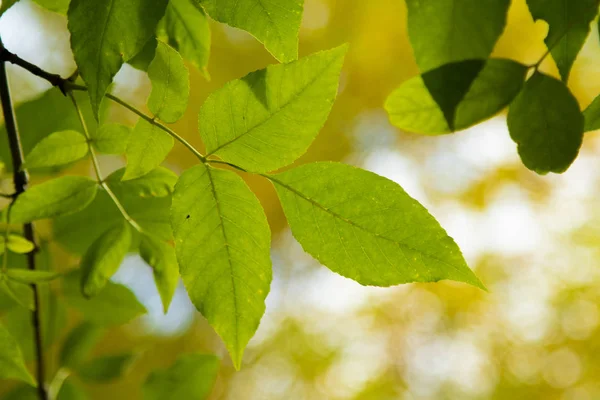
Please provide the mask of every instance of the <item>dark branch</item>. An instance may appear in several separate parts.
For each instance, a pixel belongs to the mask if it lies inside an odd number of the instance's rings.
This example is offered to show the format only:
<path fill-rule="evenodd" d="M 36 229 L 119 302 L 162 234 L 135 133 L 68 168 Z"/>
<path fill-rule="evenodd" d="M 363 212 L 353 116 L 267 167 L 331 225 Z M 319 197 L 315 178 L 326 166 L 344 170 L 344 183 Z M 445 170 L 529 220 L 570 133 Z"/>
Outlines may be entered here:
<path fill-rule="evenodd" d="M 24 160 L 23 151 L 14 113 L 6 69 L 6 65 L 4 61 L 0 61 L 0 96 L 1 104 L 4 116 L 4 123 L 7 132 L 12 161 L 14 186 L 15 186 L 15 198 L 26 191 L 27 186 L 29 182 L 29 177 L 27 171 L 22 168 Z M 45 379 L 45 368 L 42 342 L 39 293 L 35 284 L 31 284 L 34 297 L 34 310 L 32 314 L 32 320 L 34 335 L 35 352 L 37 360 L 37 387 L 40 400 L 48 400 L 48 395 L 44 385 Z M 32 223 L 23 224 L 24 237 L 35 244 L 35 237 Z M 28 266 L 30 270 L 35 270 L 35 251 L 27 254 Z M 3 57 L 5 57 L 6 51 L 0 39 L 0 47 Z M 40 71 L 45 72 L 40 69 L 36 67 Z"/>

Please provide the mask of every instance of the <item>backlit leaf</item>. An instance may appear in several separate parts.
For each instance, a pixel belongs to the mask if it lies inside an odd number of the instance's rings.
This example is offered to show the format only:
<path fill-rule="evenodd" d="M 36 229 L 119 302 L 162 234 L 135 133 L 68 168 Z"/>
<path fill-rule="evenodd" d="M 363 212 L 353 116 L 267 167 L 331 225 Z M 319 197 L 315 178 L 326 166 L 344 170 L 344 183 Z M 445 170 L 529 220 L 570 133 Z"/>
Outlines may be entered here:
<path fill-rule="evenodd" d="M 58 278 L 62 275 L 58 272 L 38 270 L 19 269 L 13 268 L 15 269 L 8 269 L 6 273 L 9 278 L 17 282 L 25 284 L 31 284 L 36 283 L 36 284 L 49 282 Z"/>
<path fill-rule="evenodd" d="M 25 366 L 24 359 L 18 344 L 5 327 L 0 322 L 0 379 L 15 379 L 24 381 L 34 386 L 35 383 L 34 379 Z"/>
<path fill-rule="evenodd" d="M 230 171 L 220 170 L 200 164 L 185 171 L 180 177 L 175 189 L 171 214 L 176 252 L 182 278 L 191 300 L 225 342 L 233 360 L 235 367 L 239 369 L 244 349 L 250 339 L 255 333 L 265 309 L 264 302 L 269 290 L 271 280 L 270 231 L 264 212 L 258 200 L 239 176 Z"/>
<path fill-rule="evenodd" d="M 114 76 L 125 62 L 140 52 L 146 43 L 154 34 L 157 24 L 164 14 L 168 0 L 130 0 L 126 1 L 112 0 L 72 0 L 68 12 L 68 28 L 71 34 L 71 46 L 79 72 L 87 85 L 92 108 L 96 117 L 103 97 Z"/>
<path fill-rule="evenodd" d="M 10 210 L 10 223 L 24 223 L 40 219 L 51 218 L 76 212 L 85 208 L 92 202 L 96 195 L 98 186 L 96 182 L 86 177 L 78 176 L 63 176 L 31 187 L 17 198 Z"/>
<path fill-rule="evenodd" d="M 174 248 L 163 241 L 155 238 L 144 235 L 141 240 L 140 247 L 140 255 L 153 269 L 154 280 L 163 304 L 163 309 L 166 315 L 179 281 L 179 271 Z"/>
<path fill-rule="evenodd" d="M 301 166 L 271 177 L 280 199 L 293 234 L 307 252 L 333 271 L 365 285 L 388 286 L 411 282 L 432 282 L 447 279 L 463 282 L 482 288 L 482 284 L 468 267 L 457 245 L 425 208 L 407 194 L 399 185 L 374 173 L 338 163 L 321 162 Z"/>
<path fill-rule="evenodd" d="M 157 167 L 148 173 L 138 178 L 122 181 L 122 179 L 125 169 L 123 168 L 114 172 L 105 179 L 110 185 L 111 189 L 119 191 L 125 191 L 131 194 L 136 194 L 141 197 L 162 197 L 170 195 L 173 191 L 178 176 L 169 169 L 161 167 Z"/>
<path fill-rule="evenodd" d="M 79 160 L 86 156 L 88 151 L 88 145 L 85 136 L 76 131 L 69 130 L 54 133 L 40 141 L 26 157 L 26 168 L 32 168 L 47 167 L 66 164 Z"/>
<path fill-rule="evenodd" d="M 260 0 L 194 0 L 201 4 L 209 15 L 216 20 L 246 31 L 258 39 L 275 58 L 282 62 L 290 62 L 298 57 L 298 36 L 303 10 L 303 0 L 272 0 L 268 1 Z"/>
<path fill-rule="evenodd" d="M 138 178 L 148 173 L 162 163 L 174 145 L 174 139 L 168 134 L 156 126 L 143 119 L 139 119 L 133 130 L 126 150 L 127 166 L 122 180 L 128 180 Z"/>
<path fill-rule="evenodd" d="M 86 359 L 93 348 L 97 343 L 104 333 L 104 330 L 88 322 L 84 322 L 74 327 L 65 340 L 62 347 L 59 358 L 60 362 L 60 366 L 74 369 Z"/>
<path fill-rule="evenodd" d="M 2 243 L 0 246 L 6 246 L 7 249 L 15 253 L 22 254 L 26 254 L 34 250 L 36 246 L 32 242 L 21 236 L 13 234 L 9 234 L 6 241 L 4 237 L 1 237 L 0 240 Z"/>
<path fill-rule="evenodd" d="M 131 132 L 131 128 L 121 124 L 113 123 L 104 124 L 99 127 L 95 134 L 92 135 L 92 144 L 98 152 L 108 154 L 121 154 L 125 153 Z"/>
<path fill-rule="evenodd" d="M 78 376 L 87 381 L 102 383 L 109 382 L 119 378 L 124 375 L 127 369 L 133 360 L 135 355 L 129 353 L 116 355 L 105 356 L 94 359 L 81 365 L 77 369 Z"/>
<path fill-rule="evenodd" d="M 270 66 L 265 69 L 254 72 L 241 79 L 229 82 L 222 88 L 212 93 L 201 108 L 199 118 L 200 133 L 209 153 L 254 172 L 265 172 L 275 170 L 291 163 L 306 151 L 326 121 L 337 93 L 339 76 L 347 47 L 341 46 L 334 49 L 317 53 L 288 64 Z"/>

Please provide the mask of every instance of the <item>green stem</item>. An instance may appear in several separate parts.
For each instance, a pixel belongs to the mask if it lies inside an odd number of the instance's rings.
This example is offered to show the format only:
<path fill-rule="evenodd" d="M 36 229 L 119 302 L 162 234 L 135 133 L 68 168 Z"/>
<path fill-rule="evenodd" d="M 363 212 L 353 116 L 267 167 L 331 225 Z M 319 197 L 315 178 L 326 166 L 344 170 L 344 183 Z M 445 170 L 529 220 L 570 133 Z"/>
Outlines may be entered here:
<path fill-rule="evenodd" d="M 60 368 L 56 373 L 49 386 L 48 392 L 50 400 L 56 400 L 61 389 L 65 381 L 71 374 L 69 370 L 65 368 Z"/>
<path fill-rule="evenodd" d="M 87 140 L 88 147 L 91 157 L 93 166 L 99 185 L 105 190 L 128 223 L 139 232 L 142 234 L 143 230 L 139 224 L 130 216 L 109 186 L 105 181 L 101 172 L 96 153 L 91 143 L 92 140 L 88 130 L 82 113 L 72 92 L 69 92 L 69 96 L 74 104 L 76 110 L 85 136 Z"/>
<path fill-rule="evenodd" d="M 126 108 L 151 124 L 157 127 L 167 133 L 182 144 L 187 148 L 202 162 L 206 162 L 206 157 L 200 153 L 197 149 L 183 138 L 171 129 L 164 125 L 156 121 L 156 119 L 150 117 L 138 109 L 134 106 L 123 100 L 107 92 L 106 97 Z"/>

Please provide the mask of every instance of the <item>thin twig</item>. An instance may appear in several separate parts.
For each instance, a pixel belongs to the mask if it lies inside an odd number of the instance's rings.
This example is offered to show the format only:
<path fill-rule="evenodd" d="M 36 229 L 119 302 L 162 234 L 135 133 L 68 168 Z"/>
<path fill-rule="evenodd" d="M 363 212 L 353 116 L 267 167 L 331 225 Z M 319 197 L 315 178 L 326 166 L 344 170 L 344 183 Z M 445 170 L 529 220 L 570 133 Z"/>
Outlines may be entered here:
<path fill-rule="evenodd" d="M 97 156 L 91 142 L 91 137 L 88 130 L 82 113 L 72 92 L 68 92 L 71 99 L 77 112 L 84 134 L 87 140 L 88 147 L 91 157 L 93 166 L 99 185 L 105 190 L 121 213 L 126 221 L 135 229 L 142 234 L 143 230 L 141 227 L 128 213 L 112 190 L 106 182 L 101 172 Z"/>
<path fill-rule="evenodd" d="M 1 100 L 5 126 L 8 136 L 13 168 L 13 177 L 16 197 L 25 192 L 29 181 L 28 173 L 23 167 L 24 157 L 11 98 L 5 62 L 0 60 L 0 100 Z M 37 389 L 38 395 L 40 400 L 48 400 L 48 395 L 45 386 L 45 367 L 43 350 L 41 326 L 39 293 L 36 285 L 32 283 L 31 287 L 33 291 L 34 309 L 32 315 L 32 320 L 34 335 L 35 352 L 37 361 L 36 365 Z M 36 242 L 32 223 L 25 223 L 23 227 L 25 238 L 35 244 Z M 36 269 L 35 251 L 31 251 L 27 256 L 28 267 L 31 271 Z M 0 49 L 2 49 L 2 56 L 6 58 L 6 51 L 0 39 Z"/>

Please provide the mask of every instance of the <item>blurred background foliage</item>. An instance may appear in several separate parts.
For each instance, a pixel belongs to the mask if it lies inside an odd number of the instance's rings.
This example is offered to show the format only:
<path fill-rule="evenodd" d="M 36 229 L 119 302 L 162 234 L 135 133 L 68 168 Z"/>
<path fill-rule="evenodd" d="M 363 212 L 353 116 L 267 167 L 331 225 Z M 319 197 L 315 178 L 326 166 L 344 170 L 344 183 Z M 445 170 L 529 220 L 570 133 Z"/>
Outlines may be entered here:
<path fill-rule="evenodd" d="M 170 365 L 181 353 L 198 352 L 216 354 L 223 359 L 211 399 L 249 400 L 527 399 L 591 400 L 600 398 L 600 208 L 597 203 L 600 177 L 600 141 L 594 132 L 586 135 L 581 154 L 566 174 L 540 177 L 522 166 L 502 115 L 464 132 L 440 137 L 427 137 L 401 132 L 390 126 L 382 106 L 389 93 L 402 82 L 418 73 L 406 33 L 406 10 L 403 0 L 306 0 L 300 39 L 300 56 L 348 42 L 350 46 L 337 100 L 326 126 L 307 154 L 298 161 L 340 160 L 372 170 L 399 182 L 407 192 L 424 204 L 458 242 L 469 263 L 489 289 L 489 294 L 458 283 L 412 284 L 387 289 L 364 287 L 330 272 L 305 254 L 292 238 L 270 183 L 245 176 L 265 207 L 274 233 L 274 280 L 261 326 L 248 347 L 241 372 L 235 372 L 220 340 L 191 304 L 180 286 L 168 314 L 164 316 L 149 268 L 137 257 L 129 257 L 113 280 L 131 288 L 149 312 L 126 325 L 106 330 L 92 352 L 97 355 L 136 352 L 123 378 L 110 384 L 86 385 L 92 399 L 138 399 L 141 385 L 150 371 Z M 227 82 L 275 61 L 256 40 L 244 33 L 213 22 L 209 82 L 191 66 L 191 97 L 188 112 L 173 128 L 196 146 L 201 146 L 197 128 L 197 112 L 207 95 Z M 65 17 L 42 9 L 30 0 L 21 0 L 0 19 L 0 34 L 8 49 L 47 70 L 68 76 L 75 67 L 69 48 Z M 74 117 L 66 98 L 43 82 L 16 67 L 10 69 L 13 93 L 21 107 L 19 124 L 33 135 L 24 139 L 26 147 L 38 140 L 33 136 L 61 129 Z M 544 53 L 545 22 L 533 23 L 524 0 L 513 0 L 506 29 L 493 54 L 532 64 Z M 600 47 L 596 25 L 574 67 L 569 85 L 584 108 L 600 90 Z M 62 297 L 44 300 L 49 369 L 53 373 L 59 348 L 81 317 L 66 307 L 70 300 Z M 151 88 L 145 74 L 125 65 L 118 75 L 113 90 L 142 109 Z M 32 351 L 29 313 L 0 298 L 0 314 L 30 360 Z M 44 249 L 39 256 L 60 271 L 75 266 L 78 259 L 68 253 L 49 227 L 38 223 Z M 193 156 L 177 144 L 165 165 L 179 173 L 194 164 Z M 102 114 L 133 125 L 132 115 L 105 104 Z M 102 168 L 108 173 L 125 165 L 121 157 L 101 156 Z M 92 174 L 88 161 L 70 166 L 64 173 Z M 26 103 L 42 96 L 56 108 L 43 109 Z M 21 389 L 11 382 L 0 380 L 0 395 Z M 541 70 L 558 77 L 556 66 L 548 56 Z M 10 190 L 10 174 L 3 173 L 0 189 Z M 26 398 L 25 392 L 14 392 L 6 398 Z M 49 175 L 34 175 L 34 182 L 44 181 Z M 93 230 L 96 220 L 81 228 Z M 70 110 L 66 117 L 54 110 Z"/>

